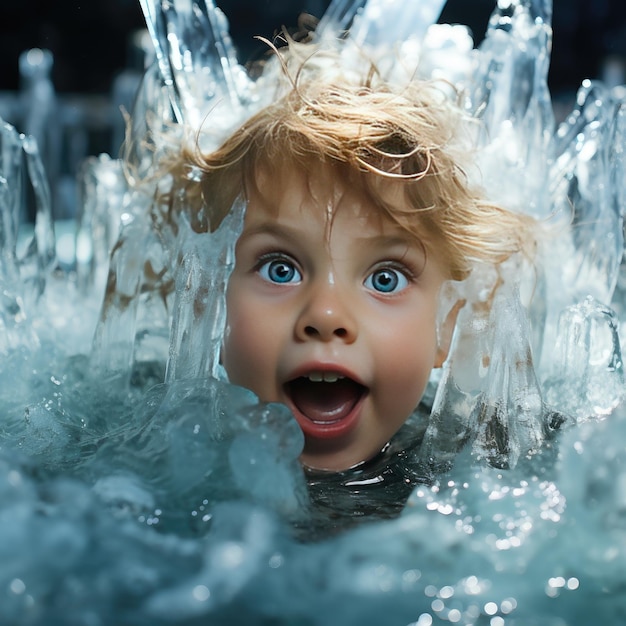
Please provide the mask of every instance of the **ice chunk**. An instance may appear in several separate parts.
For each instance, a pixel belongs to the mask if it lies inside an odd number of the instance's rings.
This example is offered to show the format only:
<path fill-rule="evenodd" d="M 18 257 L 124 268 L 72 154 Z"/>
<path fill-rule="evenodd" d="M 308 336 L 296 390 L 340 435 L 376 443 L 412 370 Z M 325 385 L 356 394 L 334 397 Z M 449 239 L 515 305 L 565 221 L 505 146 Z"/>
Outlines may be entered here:
<path fill-rule="evenodd" d="M 624 373 L 617 319 L 613 311 L 590 296 L 582 302 L 567 308 L 560 316 L 552 375 L 544 384 L 546 399 L 551 405 L 581 421 L 610 414 L 624 398 Z"/>
<path fill-rule="evenodd" d="M 441 80 L 449 82 L 461 93 L 467 88 L 474 70 L 474 41 L 470 30 L 467 26 L 459 24 L 432 24 L 428 29 L 419 51 L 419 62 L 416 75 L 421 78 Z M 402 46 L 404 52 L 409 42 L 405 42 Z M 442 88 L 443 83 L 439 83 Z"/>
<path fill-rule="evenodd" d="M 184 133 L 177 132 L 168 90 L 159 72 L 159 67 L 156 61 L 147 68 L 136 95 L 131 118 L 126 130 L 125 158 L 128 164 L 127 173 L 131 186 L 145 185 L 146 180 L 150 178 L 163 155 L 163 151 L 167 148 L 163 143 L 162 139 L 171 134 L 173 142 L 179 141 Z"/>
<path fill-rule="evenodd" d="M 32 136 L 36 142 L 47 177 L 47 182 L 53 191 L 58 189 L 59 175 L 61 168 L 62 134 L 59 122 L 60 108 L 51 78 L 54 61 L 52 52 L 48 49 L 32 48 L 21 53 L 19 59 L 20 81 L 20 106 L 15 124 L 25 136 Z M 53 193 L 48 202 L 53 202 L 55 215 L 59 217 L 63 216 L 64 210 Z"/>
<path fill-rule="evenodd" d="M 248 428 L 234 439 L 229 450 L 229 460 L 235 481 L 241 491 L 249 496 L 252 501 L 269 505 L 285 514 L 293 515 L 301 511 L 306 500 L 298 460 L 304 444 L 303 434 L 292 415 L 285 406 L 274 404 L 256 408 L 247 412 L 246 419 L 249 424 Z"/>
<path fill-rule="evenodd" d="M 478 434 L 472 445 L 474 453 L 498 467 L 513 467 L 521 455 L 536 453 L 544 440 L 544 413 L 541 392 L 534 369 L 528 321 L 517 292 L 509 293 L 502 291 L 497 294 L 494 300 L 491 318 L 494 328 L 493 345 L 489 360 L 489 369 L 486 387 L 471 419 L 478 425 Z"/>
<path fill-rule="evenodd" d="M 301 467 L 298 460 L 303 444 L 302 433 L 286 408 L 278 405 L 259 405 L 256 397 L 250 391 L 211 379 L 194 379 L 158 385 L 146 393 L 124 425 L 101 441 L 97 452 L 80 468 L 80 475 L 95 479 L 102 494 L 119 509 L 119 496 L 108 497 L 109 489 L 103 490 L 102 476 L 109 474 L 123 477 L 122 490 L 129 484 L 140 485 L 138 505 L 144 506 L 147 497 L 141 493 L 147 488 L 159 513 L 144 517 L 161 528 L 183 532 L 207 532 L 216 503 L 242 498 L 279 512 L 286 517 L 299 518 L 306 509 L 307 496 Z"/>

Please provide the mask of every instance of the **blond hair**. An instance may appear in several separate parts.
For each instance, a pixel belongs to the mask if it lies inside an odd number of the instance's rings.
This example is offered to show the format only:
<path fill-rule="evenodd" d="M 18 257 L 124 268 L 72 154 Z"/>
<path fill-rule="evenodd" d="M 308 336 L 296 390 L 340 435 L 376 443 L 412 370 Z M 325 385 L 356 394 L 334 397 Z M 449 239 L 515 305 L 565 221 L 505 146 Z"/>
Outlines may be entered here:
<path fill-rule="evenodd" d="M 376 78 L 375 72 L 368 72 L 361 81 L 344 80 L 336 73 L 325 76 L 324 65 L 305 68 L 306 59 L 293 80 L 284 60 L 286 92 L 247 120 L 215 150 L 203 153 L 196 143 L 185 145 L 168 167 L 192 212 L 212 230 L 216 229 L 239 195 L 254 185 L 261 168 L 295 168 L 305 173 L 315 161 L 336 167 L 340 174 L 361 189 L 371 203 L 386 217 L 417 238 L 426 248 L 441 259 L 450 279 L 460 280 L 466 277 L 474 263 L 498 264 L 519 251 L 532 249 L 534 219 L 505 209 L 486 201 L 480 188 L 472 184 L 462 165 L 464 159 L 472 156 L 467 129 L 473 122 L 450 97 L 448 84 L 444 88 L 432 81 L 414 81 L 397 89 Z M 288 58 L 295 45 L 276 53 Z M 389 191 L 402 189 L 401 195 Z"/>

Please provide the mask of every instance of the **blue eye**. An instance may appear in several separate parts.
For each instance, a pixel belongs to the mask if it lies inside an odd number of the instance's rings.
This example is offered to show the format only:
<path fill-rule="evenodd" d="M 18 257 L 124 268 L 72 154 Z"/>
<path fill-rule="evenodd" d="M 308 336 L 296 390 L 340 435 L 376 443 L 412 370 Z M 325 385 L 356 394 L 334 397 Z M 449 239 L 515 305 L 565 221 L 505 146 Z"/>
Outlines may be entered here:
<path fill-rule="evenodd" d="M 258 270 L 261 277 L 265 280 L 272 283 L 281 284 L 297 283 L 301 281 L 302 277 L 299 271 L 291 261 L 282 258 L 278 259 L 269 260 L 261 264 Z"/>
<path fill-rule="evenodd" d="M 383 268 L 374 271 L 367 277 L 364 284 L 366 288 L 371 289 L 377 292 L 387 294 L 401 291 L 408 286 L 408 282 L 407 278 L 401 271 L 390 268 Z"/>

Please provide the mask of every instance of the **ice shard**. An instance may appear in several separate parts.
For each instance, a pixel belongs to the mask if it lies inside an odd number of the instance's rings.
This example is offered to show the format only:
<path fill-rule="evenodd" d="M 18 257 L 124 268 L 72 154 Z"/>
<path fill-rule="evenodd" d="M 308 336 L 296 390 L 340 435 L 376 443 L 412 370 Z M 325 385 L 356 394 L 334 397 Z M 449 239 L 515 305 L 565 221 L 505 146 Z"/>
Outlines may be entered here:
<path fill-rule="evenodd" d="M 494 330 L 486 385 L 469 421 L 477 424 L 476 437 L 472 444 L 472 450 L 477 457 L 485 459 L 494 466 L 506 468 L 515 466 L 520 456 L 537 453 L 545 437 L 545 418 L 541 390 L 535 373 L 528 322 L 525 311 L 520 302 L 518 293 L 502 289 L 494 299 L 491 321 Z"/>
<path fill-rule="evenodd" d="M 32 136 L 36 140 L 41 160 L 44 166 L 49 185 L 53 192 L 56 190 L 59 177 L 62 148 L 61 126 L 58 122 L 60 111 L 58 100 L 51 77 L 54 60 L 51 50 L 36 48 L 32 48 L 22 53 L 19 59 L 20 81 L 20 103 L 19 120 L 15 125 L 27 136 Z M 51 200 L 57 215 L 62 215 L 62 207 L 58 205 L 53 193 Z"/>
<path fill-rule="evenodd" d="M 14 127 L 3 122 L 0 128 L 0 208 L 2 209 L 0 227 L 0 250 L 2 254 L 2 277 L 3 283 L 13 284 L 17 282 L 19 270 L 16 252 L 19 224 L 24 218 L 22 171 L 22 141 Z"/>
<path fill-rule="evenodd" d="M 163 139 L 171 133 L 175 137 L 179 137 L 173 132 L 176 127 L 168 90 L 162 78 L 157 64 L 152 64 L 146 71 L 140 83 L 136 96 L 132 113 L 126 128 L 125 151 L 124 157 L 127 163 L 126 174 L 131 185 L 147 187 L 147 181 L 153 181 L 152 175 L 156 169 L 165 148 Z"/>
<path fill-rule="evenodd" d="M 347 35 L 357 46 L 375 49 L 385 45 L 393 47 L 395 43 L 404 42 L 411 39 L 422 40 L 428 28 L 437 21 L 445 4 L 445 0 L 427 0 L 419 2 L 405 2 L 401 0 L 332 0 L 317 29 L 317 35 L 321 38 L 330 39 Z"/>
<path fill-rule="evenodd" d="M 552 39 L 552 4 L 550 0 L 500 0 L 491 16 L 485 37 L 477 52 L 477 65 L 469 90 L 467 109 L 484 124 L 483 152 L 480 161 L 484 181 L 491 198 L 510 208 L 542 217 L 548 215 L 551 207 L 546 193 L 548 173 L 545 166 L 551 159 L 551 144 L 555 121 L 547 81 Z"/>
<path fill-rule="evenodd" d="M 166 374 L 167 382 L 182 379 L 219 376 L 219 353 L 225 326 L 226 314 L 225 295 L 227 283 L 234 264 L 234 246 L 243 225 L 245 204 L 241 199 L 235 205 L 218 229 L 212 233 L 195 233 L 182 219 L 180 226 L 186 231 L 180 238 L 179 258 L 176 273 L 176 286 L 169 355 Z"/>
<path fill-rule="evenodd" d="M 77 284 L 83 294 L 93 290 L 98 294 L 103 295 L 109 266 L 109 257 L 119 233 L 121 217 L 128 203 L 128 186 L 124 175 L 122 161 L 103 154 L 98 157 L 91 157 L 85 160 L 78 175 L 79 211 L 77 218 L 76 251 L 76 262 Z"/>
<path fill-rule="evenodd" d="M 315 37 L 327 49 L 337 48 L 341 51 L 343 71 L 353 69 L 357 74 L 362 73 L 364 63 L 372 63 L 377 73 L 387 80 L 404 83 L 416 75 L 424 39 L 429 28 L 436 23 L 446 0 L 427 0 L 419 2 L 404 2 L 400 0 L 333 0 L 315 31 Z"/>
<path fill-rule="evenodd" d="M 156 52 L 156 57 L 161 76 L 168 91 L 176 122 L 190 124 L 195 129 L 199 128 L 210 109 L 219 108 L 224 115 L 240 113 L 242 103 L 252 97 L 252 87 L 244 70 L 239 66 L 228 32 L 228 24 L 224 15 L 211 0 L 140 0 L 141 5 Z"/>
<path fill-rule="evenodd" d="M 43 292 L 56 258 L 54 228 L 51 211 L 50 190 L 35 138 L 18 134 L 14 127 L 0 120 L 0 325 L 2 329 L 0 350 L 7 350 L 23 343 L 31 345 L 36 337 L 26 321 L 27 315 L 32 315 L 39 299 Z M 33 203 L 34 231 L 31 237 L 28 218 L 29 212 L 29 200 Z"/>
<path fill-rule="evenodd" d="M 545 437 L 548 412 L 544 410 L 540 386 L 535 374 L 528 321 L 516 290 L 501 287 L 488 310 L 477 303 L 474 307 L 461 313 L 454 345 L 434 400 L 430 421 L 419 454 L 422 461 L 435 468 L 445 467 L 466 446 L 470 446 L 474 457 L 497 467 L 514 467 L 520 457 L 537 451 Z"/>
<path fill-rule="evenodd" d="M 25 252 L 20 259 L 22 278 L 26 284 L 33 283 L 32 293 L 35 297 L 39 297 L 45 289 L 46 280 L 53 268 L 56 260 L 55 233 L 53 220 L 50 189 L 45 169 L 43 165 L 35 138 L 31 136 L 25 136 L 23 140 L 23 148 L 27 165 L 28 177 L 34 198 L 35 209 L 34 234 Z"/>
<path fill-rule="evenodd" d="M 624 386 L 624 373 L 617 317 L 613 311 L 589 295 L 583 301 L 564 310 L 559 321 L 552 375 L 544 384 L 546 401 L 564 413 L 570 415 L 578 422 L 607 416 L 623 401 L 626 390 Z"/>
<path fill-rule="evenodd" d="M 623 230 L 624 199 L 623 192 L 625 123 L 624 118 L 625 101 L 598 82 L 585 81 L 578 92 L 575 109 L 559 127 L 555 136 L 555 160 L 550 173 L 551 197 L 554 212 L 560 214 L 562 222 L 571 223 L 570 231 L 572 238 L 563 271 L 564 285 L 569 291 L 570 305 L 590 295 L 605 304 L 610 304 L 616 284 L 624 247 Z"/>
<path fill-rule="evenodd" d="M 147 212 L 145 216 L 127 213 L 123 215 L 119 237 L 112 251 L 101 315 L 95 334 L 91 357 L 91 364 L 94 376 L 129 380 L 133 361 L 137 322 L 137 309 L 139 302 L 140 289 L 143 283 L 150 231 Z"/>

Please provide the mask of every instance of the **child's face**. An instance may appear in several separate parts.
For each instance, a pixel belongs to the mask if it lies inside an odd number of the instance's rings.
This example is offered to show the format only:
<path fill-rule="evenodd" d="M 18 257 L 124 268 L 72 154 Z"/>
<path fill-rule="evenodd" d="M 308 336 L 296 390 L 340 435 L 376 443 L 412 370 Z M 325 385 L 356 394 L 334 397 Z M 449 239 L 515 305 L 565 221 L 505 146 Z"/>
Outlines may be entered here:
<path fill-rule="evenodd" d="M 422 246 L 369 205 L 366 199 L 340 180 L 329 169 L 317 166 L 316 173 L 307 178 L 293 171 L 275 180 L 261 177 L 258 182 L 261 193 L 251 193 L 243 231 L 236 248 L 236 262 L 227 293 L 227 323 L 222 356 L 230 381 L 253 390 L 262 401 L 276 401 L 288 405 L 305 434 L 305 445 L 301 460 L 307 467 L 342 471 L 377 454 L 418 405 L 431 371 L 445 356 L 437 350 L 436 321 L 438 294 L 445 276 L 431 254 L 427 259 Z"/>

